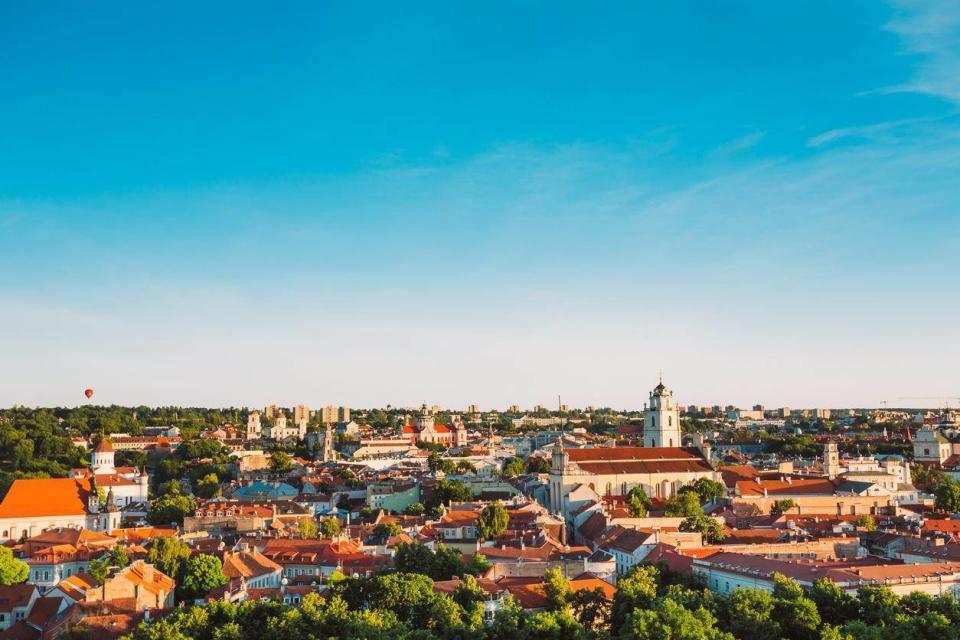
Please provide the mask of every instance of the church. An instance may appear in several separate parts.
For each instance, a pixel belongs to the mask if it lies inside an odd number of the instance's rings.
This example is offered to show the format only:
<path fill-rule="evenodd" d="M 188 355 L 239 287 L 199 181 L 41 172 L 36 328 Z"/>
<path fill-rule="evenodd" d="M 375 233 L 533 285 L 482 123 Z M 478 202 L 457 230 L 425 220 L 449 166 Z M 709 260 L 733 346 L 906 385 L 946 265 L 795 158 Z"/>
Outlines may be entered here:
<path fill-rule="evenodd" d="M 599 496 L 624 496 L 634 487 L 641 486 L 650 498 L 667 499 L 675 495 L 682 486 L 701 478 L 719 480 L 718 473 L 710 463 L 709 447 L 683 447 L 678 406 L 671 391 L 666 388 L 661 381 L 650 394 L 644 418 L 643 447 L 629 447 L 564 448 L 561 438 L 553 448 L 550 481 L 550 509 L 555 513 L 566 513 L 569 492 L 585 486 Z"/>
<path fill-rule="evenodd" d="M 434 423 L 435 419 L 428 408 L 424 403 L 414 425 L 403 425 L 402 430 L 402 437 L 411 441 L 411 443 L 426 442 L 448 446 L 455 446 L 462 447 L 467 445 L 467 433 L 463 422 L 457 421 L 453 427 Z"/>
<path fill-rule="evenodd" d="M 115 451 L 109 439 L 101 436 L 93 452 L 90 469 L 78 468 L 71 470 L 70 476 L 76 478 L 94 478 L 96 487 L 112 495 L 115 505 L 119 508 L 136 503 L 146 504 L 148 500 L 148 475 L 145 469 L 141 470 L 131 466 L 117 467 L 115 463 Z"/>

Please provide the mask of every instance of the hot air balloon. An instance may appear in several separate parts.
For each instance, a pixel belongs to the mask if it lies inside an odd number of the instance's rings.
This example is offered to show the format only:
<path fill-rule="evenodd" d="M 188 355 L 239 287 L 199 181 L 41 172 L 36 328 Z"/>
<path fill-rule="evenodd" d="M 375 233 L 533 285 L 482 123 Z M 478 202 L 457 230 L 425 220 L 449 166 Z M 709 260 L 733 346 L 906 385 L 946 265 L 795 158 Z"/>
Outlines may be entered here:
<path fill-rule="evenodd" d="M 85 389 L 84 394 L 88 399 L 92 397 L 94 393 L 93 389 L 92 388 L 89 388 Z"/>

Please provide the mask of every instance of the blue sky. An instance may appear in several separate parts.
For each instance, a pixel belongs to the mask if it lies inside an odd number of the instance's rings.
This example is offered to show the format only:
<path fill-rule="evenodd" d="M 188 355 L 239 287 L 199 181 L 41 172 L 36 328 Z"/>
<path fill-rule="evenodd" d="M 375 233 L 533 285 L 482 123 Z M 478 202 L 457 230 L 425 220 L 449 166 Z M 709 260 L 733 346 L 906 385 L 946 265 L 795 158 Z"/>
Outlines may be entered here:
<path fill-rule="evenodd" d="M 660 368 L 682 402 L 818 406 L 870 406 L 908 396 L 960 395 L 957 282 L 960 223 L 960 10 L 955 2 L 891 2 L 570 3 L 525 1 L 469 7 L 456 3 L 290 3 L 275 14 L 254 3 L 9 5 L 0 14 L 0 404 L 76 404 L 87 385 L 106 403 L 258 405 L 266 403 L 504 405 L 554 402 L 640 407 Z"/>

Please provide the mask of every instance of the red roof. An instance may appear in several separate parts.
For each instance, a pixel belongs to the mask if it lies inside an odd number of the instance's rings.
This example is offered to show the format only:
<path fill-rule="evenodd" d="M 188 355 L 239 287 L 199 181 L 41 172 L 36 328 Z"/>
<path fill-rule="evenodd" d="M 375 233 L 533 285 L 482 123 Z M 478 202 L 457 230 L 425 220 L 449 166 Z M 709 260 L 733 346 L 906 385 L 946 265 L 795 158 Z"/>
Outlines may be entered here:
<path fill-rule="evenodd" d="M 768 495 L 834 495 L 836 487 L 833 482 L 824 478 L 794 478 L 789 482 L 782 480 L 759 480 L 761 481 L 741 480 L 736 483 L 737 492 L 742 496 L 763 496 L 765 488 Z"/>
<path fill-rule="evenodd" d="M 52 479 L 19 479 L 14 481 L 0 505 L 0 518 L 19 518 L 84 515 L 88 513 L 88 499 L 90 492 L 89 480 L 82 478 L 56 478 Z"/>
<path fill-rule="evenodd" d="M 692 448 L 678 447 L 598 447 L 596 448 L 585 448 L 565 449 L 570 461 L 579 463 L 584 462 L 638 461 L 673 460 L 697 460 L 702 459 L 698 451 Z"/>
<path fill-rule="evenodd" d="M 94 452 L 100 453 L 103 452 L 113 452 L 114 450 L 110 441 L 109 438 L 101 437 L 98 442 L 97 446 L 95 447 Z"/>

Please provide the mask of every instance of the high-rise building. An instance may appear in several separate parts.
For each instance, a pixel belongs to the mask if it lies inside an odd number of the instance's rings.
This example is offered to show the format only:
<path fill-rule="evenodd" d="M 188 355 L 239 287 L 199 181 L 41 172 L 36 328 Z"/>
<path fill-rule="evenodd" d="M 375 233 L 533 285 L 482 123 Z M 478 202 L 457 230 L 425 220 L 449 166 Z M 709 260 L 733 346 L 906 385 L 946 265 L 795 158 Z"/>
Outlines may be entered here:
<path fill-rule="evenodd" d="M 520 413 L 520 409 L 518 405 L 515 404 L 510 406 L 509 411 L 509 412 L 513 414 L 517 414 Z"/>
<path fill-rule="evenodd" d="M 294 409 L 294 422 L 298 424 L 304 421 L 309 421 L 310 414 L 310 410 L 307 405 L 299 404 Z"/>
<path fill-rule="evenodd" d="M 266 420 L 270 420 L 274 418 L 277 412 L 278 408 L 276 404 L 273 404 L 268 406 L 264 409 L 263 416 Z"/>
<path fill-rule="evenodd" d="M 830 419 L 831 415 L 831 409 L 822 409 L 816 408 L 812 410 L 812 417 L 815 419 Z"/>
<path fill-rule="evenodd" d="M 762 412 L 765 410 L 763 405 L 761 404 L 756 404 L 753 406 L 753 410 Z"/>
<path fill-rule="evenodd" d="M 570 410 L 567 404 L 561 404 L 559 407 L 560 412 L 562 413 L 566 413 Z"/>
<path fill-rule="evenodd" d="M 350 407 L 325 406 L 320 410 L 322 423 L 326 424 L 350 421 Z"/>
<path fill-rule="evenodd" d="M 468 414 L 476 414 L 480 413 L 479 406 L 476 404 L 472 404 L 468 406 L 467 411 Z"/>
<path fill-rule="evenodd" d="M 778 416 L 781 418 L 785 418 L 783 419 L 790 417 L 791 413 L 791 411 L 789 407 L 783 407 L 778 410 Z"/>

